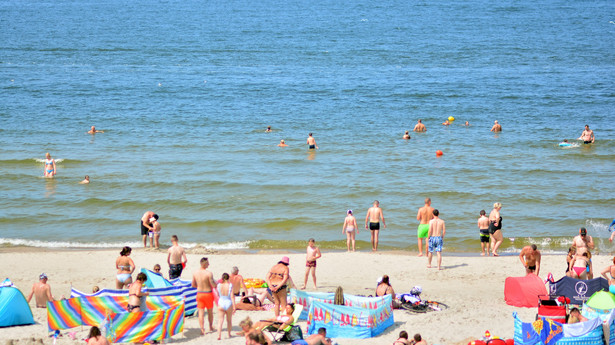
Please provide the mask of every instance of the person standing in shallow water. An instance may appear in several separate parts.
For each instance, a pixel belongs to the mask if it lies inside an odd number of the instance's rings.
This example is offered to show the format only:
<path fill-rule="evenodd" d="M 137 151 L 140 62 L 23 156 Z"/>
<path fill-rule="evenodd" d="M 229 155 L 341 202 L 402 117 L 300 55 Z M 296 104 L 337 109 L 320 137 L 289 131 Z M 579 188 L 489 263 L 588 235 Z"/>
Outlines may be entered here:
<path fill-rule="evenodd" d="M 441 270 L 441 266 L 442 258 L 441 254 L 443 245 L 443 241 L 446 233 L 445 222 L 439 218 L 439 212 L 436 208 L 433 211 L 434 218 L 429 222 L 428 243 L 428 263 L 427 267 L 431 269 L 431 264 L 433 252 L 436 252 L 438 259 L 438 265 L 437 263 L 438 270 Z"/>
<path fill-rule="evenodd" d="M 484 209 L 479 212 L 480 216 L 477 222 L 478 226 L 482 252 L 481 251 L 481 256 L 485 256 L 486 252 L 489 257 L 491 255 L 490 250 L 490 241 L 489 224 L 489 220 Z"/>
<path fill-rule="evenodd" d="M 501 230 L 502 224 L 502 218 L 500 215 L 500 211 L 502 207 L 502 203 L 497 202 L 493 204 L 493 209 L 490 213 L 489 218 L 489 232 L 491 236 L 491 241 L 492 253 L 494 256 L 498 256 L 497 251 L 503 241 L 503 235 Z"/>
<path fill-rule="evenodd" d="M 56 163 L 54 159 L 52 159 L 50 153 L 46 153 L 46 157 L 44 163 L 44 177 L 51 178 L 55 176 L 57 172 L 56 167 Z"/>
<path fill-rule="evenodd" d="M 319 147 L 317 145 L 312 133 L 309 133 L 306 143 L 307 143 L 309 149 L 318 149 Z"/>
<path fill-rule="evenodd" d="M 490 131 L 497 133 L 502 131 L 502 126 L 497 122 L 499 121 L 495 120 L 493 125 Z"/>
<path fill-rule="evenodd" d="M 382 209 L 379 206 L 379 202 L 380 201 L 376 200 L 373 202 L 373 206 L 368 209 L 365 220 L 365 229 L 369 229 L 371 233 L 371 241 L 373 253 L 377 251 L 379 239 L 380 221 L 382 219 L 383 228 L 386 228 L 386 225 Z"/>
<path fill-rule="evenodd" d="M 347 211 L 347 215 L 344 221 L 343 230 L 342 228 L 342 233 L 346 233 L 347 239 L 347 250 L 350 251 L 350 245 L 352 242 L 352 251 L 355 252 L 355 237 L 359 232 L 355 217 L 354 218 L 353 213 L 350 209 Z"/>
<path fill-rule="evenodd" d="M 423 239 L 425 243 L 425 250 L 427 250 L 427 241 L 429 226 L 429 222 L 433 217 L 433 209 L 431 206 L 431 198 L 425 198 L 425 203 L 423 207 L 419 208 L 417 215 L 417 219 L 420 223 L 417 229 L 418 246 L 419 252 L 418 257 L 423 256 Z"/>

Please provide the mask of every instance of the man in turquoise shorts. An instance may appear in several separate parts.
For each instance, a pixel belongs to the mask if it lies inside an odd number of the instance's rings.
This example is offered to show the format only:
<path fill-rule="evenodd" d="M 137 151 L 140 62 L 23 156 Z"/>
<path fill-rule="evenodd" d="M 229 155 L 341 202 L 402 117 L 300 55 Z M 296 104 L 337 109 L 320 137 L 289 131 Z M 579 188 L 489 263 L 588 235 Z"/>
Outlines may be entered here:
<path fill-rule="evenodd" d="M 429 227 L 429 222 L 433 217 L 433 209 L 431 206 L 431 198 L 425 198 L 425 205 L 419 209 L 417 214 L 417 218 L 420 222 L 417 230 L 418 244 L 419 252 L 418 256 L 423 256 L 423 244 L 422 239 L 425 243 L 425 248 L 427 251 L 427 242 Z"/>

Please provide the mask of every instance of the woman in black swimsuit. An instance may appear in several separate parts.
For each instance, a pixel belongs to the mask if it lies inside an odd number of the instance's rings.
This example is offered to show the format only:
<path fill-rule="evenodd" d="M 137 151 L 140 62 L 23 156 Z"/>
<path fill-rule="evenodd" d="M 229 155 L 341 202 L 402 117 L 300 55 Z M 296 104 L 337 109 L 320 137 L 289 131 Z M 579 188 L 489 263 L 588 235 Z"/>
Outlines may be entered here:
<path fill-rule="evenodd" d="M 497 202 L 493 204 L 493 209 L 490 213 L 489 218 L 489 232 L 491 235 L 491 242 L 492 252 L 494 256 L 500 256 L 497 254 L 497 250 L 503 241 L 503 235 L 501 230 L 502 224 L 502 218 L 500 215 L 500 211 L 502 207 L 502 203 Z"/>
<path fill-rule="evenodd" d="M 275 265 L 271 268 L 266 278 L 266 282 L 268 286 L 268 290 L 273 297 L 275 306 L 273 311 L 277 317 L 280 313 L 280 309 L 285 310 L 287 302 L 287 294 L 288 290 L 287 285 L 289 277 L 289 258 L 285 256 Z"/>
<path fill-rule="evenodd" d="M 143 273 L 139 273 L 137 276 L 136 281 L 130 286 L 129 291 L 129 299 L 127 307 L 127 310 L 132 313 L 140 312 L 144 311 L 142 300 L 144 297 L 150 294 L 147 292 L 142 292 L 141 290 L 145 281 L 147 280 L 147 276 Z"/>

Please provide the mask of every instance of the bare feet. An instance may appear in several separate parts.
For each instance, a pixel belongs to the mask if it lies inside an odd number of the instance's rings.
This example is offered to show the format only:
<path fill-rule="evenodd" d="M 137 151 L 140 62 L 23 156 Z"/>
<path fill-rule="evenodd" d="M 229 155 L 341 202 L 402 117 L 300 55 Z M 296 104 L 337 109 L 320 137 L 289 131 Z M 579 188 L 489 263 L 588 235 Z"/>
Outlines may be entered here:
<path fill-rule="evenodd" d="M 300 290 L 303 290 L 307 287 L 305 285 L 301 287 Z"/>
<path fill-rule="evenodd" d="M 418 256 L 418 257 L 422 257 L 423 255 L 423 253 L 419 253 Z"/>
<path fill-rule="evenodd" d="M 493 256 L 499 256 L 497 253 L 493 252 Z"/>
<path fill-rule="evenodd" d="M 485 253 L 483 252 L 479 255 L 484 256 L 485 256 Z"/>
<path fill-rule="evenodd" d="M 432 266 L 431 265 L 427 265 L 427 268 L 432 268 Z"/>

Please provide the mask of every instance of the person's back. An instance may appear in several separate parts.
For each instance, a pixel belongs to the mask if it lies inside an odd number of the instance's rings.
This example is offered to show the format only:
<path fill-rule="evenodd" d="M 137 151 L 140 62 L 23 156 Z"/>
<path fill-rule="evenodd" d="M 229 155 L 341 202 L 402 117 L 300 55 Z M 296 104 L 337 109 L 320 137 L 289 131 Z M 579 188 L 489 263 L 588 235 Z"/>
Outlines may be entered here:
<path fill-rule="evenodd" d="M 50 294 L 50 288 L 48 284 L 39 282 L 40 283 L 35 283 L 33 287 L 36 305 L 39 308 L 46 308 L 46 305 L 48 301 L 53 301 L 53 299 L 49 298 Z"/>
<path fill-rule="evenodd" d="M 419 218 L 421 224 L 429 224 L 429 222 L 433 217 L 433 207 L 430 207 L 432 206 L 426 204 L 426 205 L 418 209 L 418 217 L 416 218 Z"/>
<path fill-rule="evenodd" d="M 209 292 L 212 291 L 212 286 L 210 282 L 213 278 L 213 274 L 205 269 L 200 269 L 194 273 L 192 287 L 196 287 L 197 291 Z"/>
<path fill-rule="evenodd" d="M 183 247 L 179 246 L 177 242 L 174 242 L 172 246 L 168 249 L 169 257 L 169 263 L 174 265 L 183 263 L 182 262 L 182 256 L 185 255 L 185 251 Z"/>
<path fill-rule="evenodd" d="M 238 274 L 231 274 L 229 280 L 232 285 L 233 289 L 233 294 L 235 295 L 239 295 L 243 281 L 244 280 L 242 276 Z"/>

